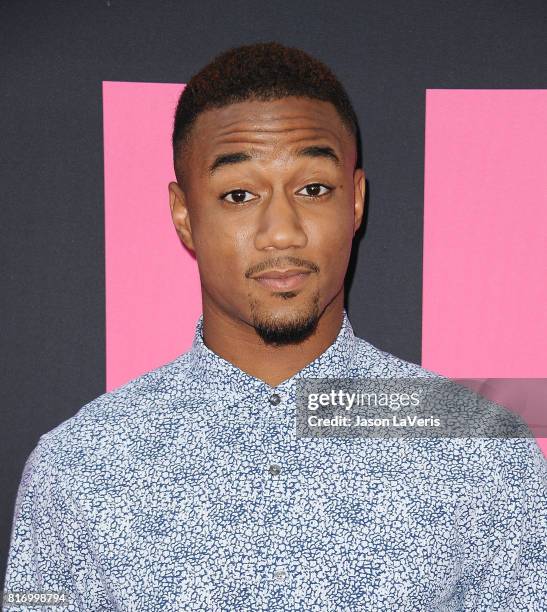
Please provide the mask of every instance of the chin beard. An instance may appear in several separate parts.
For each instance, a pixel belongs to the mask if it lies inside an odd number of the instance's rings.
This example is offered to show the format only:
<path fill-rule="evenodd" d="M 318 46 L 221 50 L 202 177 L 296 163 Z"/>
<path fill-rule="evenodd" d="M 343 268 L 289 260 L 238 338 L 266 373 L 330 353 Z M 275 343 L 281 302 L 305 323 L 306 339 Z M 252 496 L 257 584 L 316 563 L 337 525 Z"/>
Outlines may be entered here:
<path fill-rule="evenodd" d="M 278 321 L 266 318 L 261 318 L 256 316 L 256 312 L 253 313 L 253 326 L 256 332 L 265 343 L 278 346 L 294 344 L 298 344 L 312 335 L 316 328 L 319 318 L 318 296 L 315 297 L 311 310 L 295 319 L 288 321 Z"/>

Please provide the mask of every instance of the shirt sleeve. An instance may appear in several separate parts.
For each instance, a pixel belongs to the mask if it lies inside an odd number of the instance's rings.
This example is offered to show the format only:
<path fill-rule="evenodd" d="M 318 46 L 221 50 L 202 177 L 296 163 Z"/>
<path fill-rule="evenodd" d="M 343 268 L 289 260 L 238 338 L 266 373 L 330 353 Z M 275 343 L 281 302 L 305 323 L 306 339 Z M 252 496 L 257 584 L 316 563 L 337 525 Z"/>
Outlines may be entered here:
<path fill-rule="evenodd" d="M 493 461 L 490 467 L 491 474 L 487 482 L 478 485 L 474 503 L 463 513 L 467 564 L 461 584 L 462 609 L 475 612 L 503 610 L 536 611 L 544 610 L 547 599 L 547 544 L 546 460 L 534 438 L 523 439 L 491 440 L 490 444 L 495 445 L 499 461 Z"/>
<path fill-rule="evenodd" d="M 46 440 L 43 435 L 37 446 L 27 459 L 17 494 L 4 589 L 4 611 L 12 612 L 55 609 L 50 607 L 18 605 L 16 602 L 30 593 L 43 592 L 66 594 L 67 607 L 59 608 L 66 612 L 79 611 L 114 610 L 105 591 L 100 569 L 95 560 L 92 539 L 87 531 L 84 516 L 69 491 L 63 490 L 63 481 L 56 474 Z M 9 595 L 15 603 L 5 604 Z"/>

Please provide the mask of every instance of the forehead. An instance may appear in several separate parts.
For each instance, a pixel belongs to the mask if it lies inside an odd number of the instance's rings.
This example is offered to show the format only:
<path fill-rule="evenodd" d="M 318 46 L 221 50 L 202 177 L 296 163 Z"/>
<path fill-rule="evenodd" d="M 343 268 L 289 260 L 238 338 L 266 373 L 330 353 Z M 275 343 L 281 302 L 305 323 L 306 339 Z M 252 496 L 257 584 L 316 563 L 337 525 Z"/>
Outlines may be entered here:
<path fill-rule="evenodd" d="M 199 115 L 191 130 L 189 153 L 193 170 L 203 171 L 214 157 L 220 153 L 240 150 L 246 146 L 267 153 L 276 150 L 287 153 L 290 147 L 321 142 L 332 147 L 342 159 L 352 154 L 355 140 L 332 103 L 319 100 L 292 96 L 276 100 L 268 101 L 250 100 L 208 110 Z"/>

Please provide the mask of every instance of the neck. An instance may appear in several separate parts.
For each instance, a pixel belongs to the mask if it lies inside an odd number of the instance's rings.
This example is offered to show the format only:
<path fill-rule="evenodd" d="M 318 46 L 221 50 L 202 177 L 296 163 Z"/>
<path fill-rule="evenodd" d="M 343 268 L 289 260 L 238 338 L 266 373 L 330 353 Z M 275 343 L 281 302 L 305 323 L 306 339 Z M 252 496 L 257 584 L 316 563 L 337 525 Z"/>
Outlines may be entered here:
<path fill-rule="evenodd" d="M 264 343 L 250 324 L 227 314 L 210 301 L 203 299 L 203 339 L 206 346 L 218 355 L 248 374 L 262 380 L 271 386 L 276 386 L 291 377 L 310 363 L 325 351 L 335 340 L 340 330 L 343 321 L 344 295 L 343 289 L 325 309 L 321 315 L 314 333 L 302 342 L 292 345 L 274 346 Z"/>

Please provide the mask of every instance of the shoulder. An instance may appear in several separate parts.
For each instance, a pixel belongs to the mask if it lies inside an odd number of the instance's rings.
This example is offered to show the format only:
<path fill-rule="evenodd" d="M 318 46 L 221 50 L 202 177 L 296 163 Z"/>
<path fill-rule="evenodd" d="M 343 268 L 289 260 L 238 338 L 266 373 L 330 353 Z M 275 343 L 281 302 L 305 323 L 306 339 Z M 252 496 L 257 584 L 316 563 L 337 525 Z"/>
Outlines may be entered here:
<path fill-rule="evenodd" d="M 357 375 L 365 377 L 369 376 L 384 377 L 431 377 L 440 378 L 441 375 L 433 371 L 427 369 L 417 364 L 403 359 L 379 348 L 362 338 L 356 337 L 356 343 L 354 365 Z"/>
<path fill-rule="evenodd" d="M 56 478 L 71 484 L 86 475 L 97 475 L 101 472 L 105 478 L 116 471 L 120 473 L 134 465 L 134 458 L 153 453 L 155 444 L 170 436 L 165 427 L 174 427 L 176 422 L 173 416 L 193 391 L 196 386 L 188 353 L 184 353 L 172 361 L 133 379 L 121 386 L 103 394 L 84 405 L 72 416 L 41 436 L 35 448 L 27 460 L 25 474 L 33 473 Z"/>
<path fill-rule="evenodd" d="M 448 377 L 401 358 L 379 348 L 362 338 L 356 337 L 356 348 L 351 377 L 360 378 L 426 378 L 435 385 L 432 389 L 451 390 L 453 394 L 452 401 L 462 401 L 470 397 L 477 398 L 477 402 L 470 402 L 469 407 L 476 410 L 480 407 L 483 415 L 489 417 L 481 425 L 488 436 L 481 437 L 478 429 L 476 434 L 470 435 L 470 427 L 462 428 L 468 434 L 464 437 L 433 438 L 417 439 L 412 441 L 415 448 L 420 448 L 431 456 L 448 457 L 462 468 L 466 466 L 481 474 L 485 482 L 490 481 L 507 486 L 523 486 L 531 482 L 535 483 L 535 488 L 542 490 L 544 496 L 547 479 L 547 462 L 542 451 L 537 442 L 523 422 L 507 409 L 458 386 Z M 501 432 L 499 436 L 494 435 L 495 430 Z M 516 432 L 515 437 L 511 437 L 511 432 Z"/>

